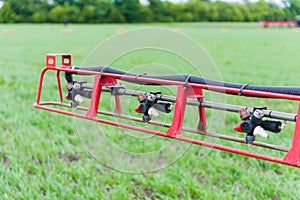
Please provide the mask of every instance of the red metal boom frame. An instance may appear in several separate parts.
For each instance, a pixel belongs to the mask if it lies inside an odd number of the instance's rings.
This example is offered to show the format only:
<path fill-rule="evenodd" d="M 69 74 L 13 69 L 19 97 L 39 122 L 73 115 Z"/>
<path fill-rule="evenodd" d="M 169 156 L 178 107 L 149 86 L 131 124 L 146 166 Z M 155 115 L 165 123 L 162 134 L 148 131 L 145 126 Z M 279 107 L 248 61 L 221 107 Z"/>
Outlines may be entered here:
<path fill-rule="evenodd" d="M 296 124 L 292 141 L 292 147 L 287 150 L 287 154 L 282 158 L 274 157 L 225 146 L 220 145 L 184 137 L 178 134 L 183 130 L 193 132 L 191 129 L 182 127 L 187 100 L 187 98 L 195 98 L 202 101 L 204 97 L 202 89 L 227 92 L 239 92 L 239 89 L 221 87 L 217 86 L 210 86 L 198 84 L 156 79 L 152 79 L 140 77 L 135 77 L 115 74 L 94 72 L 92 71 L 81 71 L 70 69 L 69 68 L 72 64 L 72 58 L 70 54 L 48 54 L 46 57 L 46 65 L 40 74 L 40 78 L 37 97 L 34 107 L 37 108 L 75 117 L 87 119 L 102 123 L 143 132 L 157 135 L 208 147 L 251 157 L 296 167 L 300 168 L 300 118 L 297 117 Z M 174 114 L 172 124 L 168 125 L 158 122 L 151 121 L 150 124 L 164 126 L 169 128 L 167 132 L 163 132 L 151 130 L 144 128 L 121 123 L 114 121 L 103 119 L 99 117 L 99 113 L 104 114 L 111 115 L 142 122 L 142 120 L 137 118 L 129 118 L 122 115 L 121 105 L 119 96 L 115 96 L 116 104 L 116 109 L 115 113 L 111 113 L 98 110 L 100 99 L 101 101 L 102 86 L 112 86 L 116 85 L 118 79 L 127 80 L 134 80 L 147 83 L 148 82 L 156 83 L 166 85 L 174 85 L 178 87 L 177 91 Z M 54 105 L 67 107 L 71 106 L 63 102 L 63 94 L 60 77 L 60 72 L 79 72 L 80 74 L 93 75 L 94 79 L 93 89 L 91 102 L 89 108 L 78 107 L 78 109 L 87 110 L 86 114 L 80 114 L 56 108 L 51 107 L 48 105 Z M 60 101 L 40 102 L 42 92 L 43 82 L 45 74 L 48 70 L 52 71 L 56 71 L 57 82 Z M 265 92 L 259 91 L 255 91 L 244 89 L 242 94 L 260 97 L 274 98 L 298 101 L 298 111 L 296 116 L 300 116 L 300 96 Z M 222 138 L 223 135 L 219 134 L 206 132 L 206 116 L 204 107 L 199 106 L 199 114 L 198 133 Z M 238 142 L 242 142 L 240 138 L 230 137 L 226 139 Z M 260 145 L 263 144 L 255 141 L 253 145 L 267 147 L 267 145 Z M 57 67 L 57 63 L 59 56 L 61 59 L 61 65 Z"/>
<path fill-rule="evenodd" d="M 258 21 L 259 24 L 264 26 L 265 27 L 273 26 L 280 27 L 296 27 L 296 22 L 295 20 L 281 21 L 283 20 L 274 21 L 266 20 L 265 20 Z"/>

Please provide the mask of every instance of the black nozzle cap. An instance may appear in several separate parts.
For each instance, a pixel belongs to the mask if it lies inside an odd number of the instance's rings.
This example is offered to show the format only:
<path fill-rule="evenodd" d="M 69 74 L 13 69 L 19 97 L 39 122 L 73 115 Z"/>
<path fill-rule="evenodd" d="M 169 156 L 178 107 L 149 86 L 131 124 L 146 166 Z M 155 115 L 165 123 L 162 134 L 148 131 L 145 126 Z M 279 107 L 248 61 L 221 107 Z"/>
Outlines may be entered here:
<path fill-rule="evenodd" d="M 266 121 L 262 121 L 262 125 L 261 125 L 264 129 L 275 133 L 279 133 L 281 130 L 281 128 L 280 128 L 282 124 L 280 121 L 264 120 Z"/>
<path fill-rule="evenodd" d="M 253 135 L 246 135 L 245 139 L 247 144 L 252 144 L 255 140 L 255 136 Z"/>
<path fill-rule="evenodd" d="M 173 110 L 171 108 L 170 110 L 171 104 L 169 103 L 157 103 L 153 105 L 154 108 L 162 112 L 169 113 Z"/>
<path fill-rule="evenodd" d="M 149 107 L 144 100 L 140 105 L 140 112 L 146 114 L 147 110 L 148 112 Z"/>
<path fill-rule="evenodd" d="M 247 120 L 242 123 L 242 128 L 243 132 L 248 133 L 253 133 L 254 127 L 250 120 Z"/>
<path fill-rule="evenodd" d="M 151 119 L 149 115 L 143 115 L 142 119 L 144 123 L 145 122 L 149 122 Z"/>

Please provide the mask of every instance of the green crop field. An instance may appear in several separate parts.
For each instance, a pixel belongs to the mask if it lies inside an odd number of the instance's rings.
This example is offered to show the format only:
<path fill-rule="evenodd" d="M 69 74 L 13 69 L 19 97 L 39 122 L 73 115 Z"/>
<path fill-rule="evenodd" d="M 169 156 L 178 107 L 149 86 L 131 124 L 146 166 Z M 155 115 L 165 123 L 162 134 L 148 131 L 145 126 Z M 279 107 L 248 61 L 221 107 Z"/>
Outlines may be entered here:
<path fill-rule="evenodd" d="M 300 189 L 300 169 L 193 145 L 186 148 L 184 153 L 168 165 L 153 172 L 132 173 L 127 170 L 128 159 L 110 152 L 112 148 L 94 140 L 98 133 L 93 131 L 95 123 L 32 108 L 37 94 L 39 75 L 45 63 L 45 54 L 50 53 L 72 53 L 74 65 L 82 65 L 90 52 L 101 42 L 118 33 L 148 26 L 169 28 L 189 36 L 204 48 L 214 62 L 223 80 L 229 82 L 281 86 L 300 86 L 299 76 L 300 72 L 299 55 L 300 32 L 293 28 L 277 28 L 261 29 L 257 24 L 205 23 L 182 23 L 184 24 L 92 25 L 70 25 L 66 28 L 62 25 L 0 24 L 0 174 L 0 199 L 176 199 L 299 199 Z M 142 143 L 138 133 L 124 132 L 120 129 L 99 124 L 97 130 L 101 128 L 110 142 L 120 147 L 137 153 L 162 150 L 161 163 L 169 159 L 177 149 L 184 148 L 186 144 L 155 137 L 151 141 Z M 181 68 L 182 61 L 174 59 L 170 56 L 161 57 L 154 52 L 143 51 L 134 53 L 123 59 L 116 60 L 113 67 L 124 69 L 137 66 L 157 59 L 165 64 L 174 65 L 174 70 L 187 74 L 195 72 L 189 68 Z M 226 96 L 226 103 L 247 106 L 264 105 L 273 110 L 297 113 L 297 102 Z M 294 124 L 288 123 L 287 128 L 279 134 L 270 133 L 270 138 L 257 140 L 290 147 Z M 221 131 L 230 135 L 244 137 L 244 134 L 234 133 L 232 128 L 240 121 L 238 114 L 228 113 Z M 212 140 L 216 143 L 281 157 L 285 155 L 267 150 L 219 140 Z M 54 78 L 49 74 L 43 95 L 43 99 L 57 99 Z M 193 109 L 188 107 L 189 117 L 185 125 L 192 125 Z M 128 102 L 128 108 L 135 108 L 137 104 L 136 100 Z M 108 110 L 111 104 L 108 96 L 107 103 L 100 104 Z M 88 152 L 86 148 L 95 150 L 96 156 Z M 143 165 L 155 165 L 151 159 Z M 142 163 L 130 163 L 133 168 Z M 212 127 L 214 119 L 208 119 Z M 160 74 L 157 67 L 153 73 Z M 144 138 L 149 135 L 140 133 Z M 130 115 L 141 116 L 131 112 Z M 105 167 L 102 162 L 110 166 Z"/>

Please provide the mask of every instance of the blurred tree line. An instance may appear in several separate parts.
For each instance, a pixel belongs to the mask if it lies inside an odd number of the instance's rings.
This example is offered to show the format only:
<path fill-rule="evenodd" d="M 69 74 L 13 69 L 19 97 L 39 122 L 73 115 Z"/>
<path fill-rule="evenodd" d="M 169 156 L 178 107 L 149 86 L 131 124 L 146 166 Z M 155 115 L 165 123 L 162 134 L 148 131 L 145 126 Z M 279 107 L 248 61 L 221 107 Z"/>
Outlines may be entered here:
<path fill-rule="evenodd" d="M 274 4 L 270 4 L 262 0 L 255 3 L 244 0 L 244 4 L 228 3 L 220 1 L 200 0 L 189 0 L 188 2 L 177 4 L 166 1 L 156 0 L 148 0 L 148 5 L 143 5 L 137 0 L 2 0 L 3 5 L 0 11 L 0 23 L 20 23 L 24 22 L 37 23 L 51 22 L 49 23 L 61 23 L 65 21 L 76 23 L 116 23 L 127 22 L 131 23 L 138 22 L 187 22 L 210 21 L 224 21 L 245 22 L 255 21 L 262 19 L 275 20 L 294 19 L 296 15 L 300 14 L 300 0 L 283 0 L 286 8 L 280 8 Z"/>

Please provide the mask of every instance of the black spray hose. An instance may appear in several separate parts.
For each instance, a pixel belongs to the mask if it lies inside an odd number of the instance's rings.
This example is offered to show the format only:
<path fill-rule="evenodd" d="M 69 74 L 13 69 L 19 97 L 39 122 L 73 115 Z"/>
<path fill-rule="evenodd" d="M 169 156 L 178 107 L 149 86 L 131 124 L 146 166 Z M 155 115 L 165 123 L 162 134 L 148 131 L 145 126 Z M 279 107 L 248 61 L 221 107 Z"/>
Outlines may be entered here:
<path fill-rule="evenodd" d="M 240 92 L 230 92 L 230 94 L 238 95 L 242 95 L 242 90 L 244 89 L 258 91 L 277 93 L 295 95 L 300 95 L 300 87 L 296 87 L 294 86 L 290 87 L 282 86 L 256 86 L 245 84 L 240 84 L 230 83 L 213 80 L 203 78 L 195 76 L 185 75 L 177 75 L 159 76 L 155 76 L 141 75 L 133 74 L 107 67 L 102 67 L 73 67 L 72 69 L 78 70 L 91 71 L 107 73 L 137 77 L 157 79 L 173 81 L 186 82 L 193 83 L 202 84 L 210 86 L 218 86 L 227 88 L 231 88 L 240 89 Z M 72 74 L 76 74 L 69 72 L 65 72 L 65 77 L 68 83 L 73 82 Z M 139 84 L 145 84 L 144 82 L 134 81 L 127 81 L 129 82 Z M 159 85 L 158 83 L 146 83 L 146 85 Z"/>

